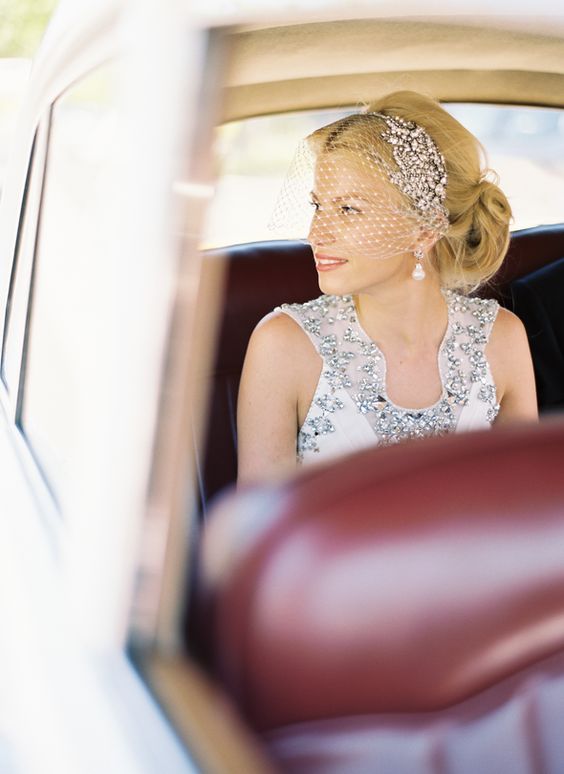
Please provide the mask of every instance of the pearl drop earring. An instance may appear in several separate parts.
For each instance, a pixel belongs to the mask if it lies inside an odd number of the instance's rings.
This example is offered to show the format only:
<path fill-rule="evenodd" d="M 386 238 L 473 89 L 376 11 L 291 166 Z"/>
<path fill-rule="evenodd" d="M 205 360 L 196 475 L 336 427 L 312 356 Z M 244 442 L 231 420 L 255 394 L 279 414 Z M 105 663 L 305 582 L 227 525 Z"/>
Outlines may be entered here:
<path fill-rule="evenodd" d="M 420 247 L 414 250 L 414 255 L 416 259 L 416 264 L 411 275 L 414 280 L 420 281 L 425 278 L 426 274 L 421 262 L 424 256 L 423 250 Z"/>

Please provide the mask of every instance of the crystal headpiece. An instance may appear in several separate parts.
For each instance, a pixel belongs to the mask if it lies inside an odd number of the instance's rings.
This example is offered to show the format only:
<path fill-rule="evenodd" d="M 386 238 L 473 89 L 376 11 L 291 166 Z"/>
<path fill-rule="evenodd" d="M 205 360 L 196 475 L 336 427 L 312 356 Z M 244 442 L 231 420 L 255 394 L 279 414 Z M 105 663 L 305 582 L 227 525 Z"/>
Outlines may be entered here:
<path fill-rule="evenodd" d="M 394 116 L 389 116 L 377 113 L 366 114 L 382 117 L 388 128 L 380 136 L 392 146 L 392 151 L 398 170 L 389 173 L 389 178 L 413 203 L 422 213 L 433 211 L 443 214 L 448 219 L 448 212 L 443 204 L 446 196 L 447 174 L 445 160 L 432 139 L 425 129 L 414 122 Z"/>

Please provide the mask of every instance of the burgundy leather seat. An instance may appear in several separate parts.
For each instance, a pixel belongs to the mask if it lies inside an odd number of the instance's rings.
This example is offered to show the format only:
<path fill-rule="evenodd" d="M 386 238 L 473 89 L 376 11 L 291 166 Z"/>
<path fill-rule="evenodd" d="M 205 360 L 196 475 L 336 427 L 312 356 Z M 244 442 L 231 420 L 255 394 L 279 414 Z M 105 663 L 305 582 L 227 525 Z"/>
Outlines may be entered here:
<path fill-rule="evenodd" d="M 275 241 L 240 245 L 206 253 L 205 261 L 225 261 L 225 284 L 223 310 L 217 341 L 217 351 L 210 381 L 211 392 L 208 423 L 205 442 L 196 449 L 202 515 L 206 514 L 210 498 L 237 478 L 236 408 L 240 377 L 247 345 L 252 331 L 262 317 L 284 302 L 304 302 L 320 294 L 309 245 L 303 242 Z"/>
<path fill-rule="evenodd" d="M 209 421 L 205 441 L 196 449 L 202 514 L 206 513 L 210 498 L 236 479 L 236 425 L 235 414 L 239 381 L 248 339 L 257 322 L 277 305 L 286 302 L 302 302 L 317 296 L 319 291 L 310 248 L 306 243 L 281 241 L 241 245 L 207 253 L 205 261 L 226 261 L 225 297 L 218 339 L 216 360 L 212 371 Z M 514 233 L 507 260 L 499 273 L 481 292 L 486 297 L 495 297 L 512 309 L 512 282 L 564 256 L 564 224 L 528 229 Z M 548 390 L 538 390 L 552 408 L 559 400 Z M 550 356 L 549 365 L 543 367 L 551 373 Z"/>
<path fill-rule="evenodd" d="M 555 420 L 541 424 L 417 441 L 390 448 L 366 450 L 327 467 L 309 470 L 284 486 L 247 491 L 222 501 L 206 529 L 204 548 L 204 602 L 211 625 L 216 673 L 283 772 L 333 774 L 561 774 L 564 770 L 564 422 Z"/>

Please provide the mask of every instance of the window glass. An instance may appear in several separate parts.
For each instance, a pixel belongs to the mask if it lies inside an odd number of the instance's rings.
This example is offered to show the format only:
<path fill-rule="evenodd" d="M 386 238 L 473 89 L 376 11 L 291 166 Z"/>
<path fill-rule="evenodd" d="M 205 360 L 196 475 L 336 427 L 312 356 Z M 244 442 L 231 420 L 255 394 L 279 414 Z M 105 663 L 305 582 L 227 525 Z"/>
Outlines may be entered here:
<path fill-rule="evenodd" d="M 350 112 L 319 111 L 314 113 L 298 113 L 249 119 L 224 125 L 217 130 L 216 140 L 217 188 L 207 219 L 203 247 L 212 247 L 274 238 L 267 226 L 278 193 L 299 141 L 313 130 Z M 446 108 L 479 138 L 486 150 L 488 165 L 498 173 L 501 186 L 509 198 L 514 214 L 513 230 L 563 220 L 561 203 L 564 199 L 564 111 L 555 109 L 530 108 L 466 104 L 446 104 Z"/>
<path fill-rule="evenodd" d="M 57 101 L 53 107 L 31 296 L 31 312 L 25 351 L 25 377 L 20 421 L 24 433 L 57 498 L 64 500 L 70 493 L 75 478 L 74 473 L 89 443 L 93 424 L 104 408 L 111 386 L 111 367 L 106 343 L 112 335 L 111 326 L 116 321 L 112 311 L 113 276 L 116 269 L 113 248 L 120 221 L 120 189 L 117 177 L 123 148 L 118 130 L 116 67 L 108 64 L 79 81 Z"/>
<path fill-rule="evenodd" d="M 215 156 L 217 168 L 217 185 L 204 227 L 203 248 L 276 238 L 267 226 L 283 181 L 300 140 L 320 126 L 342 117 L 346 113 L 331 111 L 293 113 L 255 118 L 227 124 L 216 130 Z"/>
<path fill-rule="evenodd" d="M 556 109 L 513 107 L 485 105 L 457 104 L 447 106 L 450 112 L 478 137 L 486 150 L 488 163 L 499 175 L 500 185 L 508 197 L 514 214 L 513 230 L 545 224 L 558 223 L 564 220 L 562 205 L 564 198 L 564 111 Z"/>

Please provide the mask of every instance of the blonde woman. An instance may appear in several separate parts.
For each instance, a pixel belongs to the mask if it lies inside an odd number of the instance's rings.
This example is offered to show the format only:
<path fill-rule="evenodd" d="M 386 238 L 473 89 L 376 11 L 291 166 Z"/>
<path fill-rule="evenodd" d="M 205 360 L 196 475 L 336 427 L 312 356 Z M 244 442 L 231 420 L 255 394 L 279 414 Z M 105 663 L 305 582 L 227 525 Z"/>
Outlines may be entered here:
<path fill-rule="evenodd" d="M 394 92 L 363 111 L 322 128 L 306 139 L 285 192 L 286 210 L 308 207 L 299 200 L 299 187 L 307 184 L 312 214 L 309 235 L 322 296 L 305 304 L 282 305 L 261 321 L 250 338 L 241 381 L 238 406 L 239 482 L 270 480 L 286 475 L 298 465 L 325 460 L 366 446 L 393 443 L 409 438 L 484 428 L 508 422 L 537 419 L 533 369 L 525 329 L 518 318 L 492 301 L 466 295 L 493 275 L 503 261 L 509 242 L 510 207 L 502 191 L 485 176 L 478 140 L 433 100 L 411 92 Z"/>

